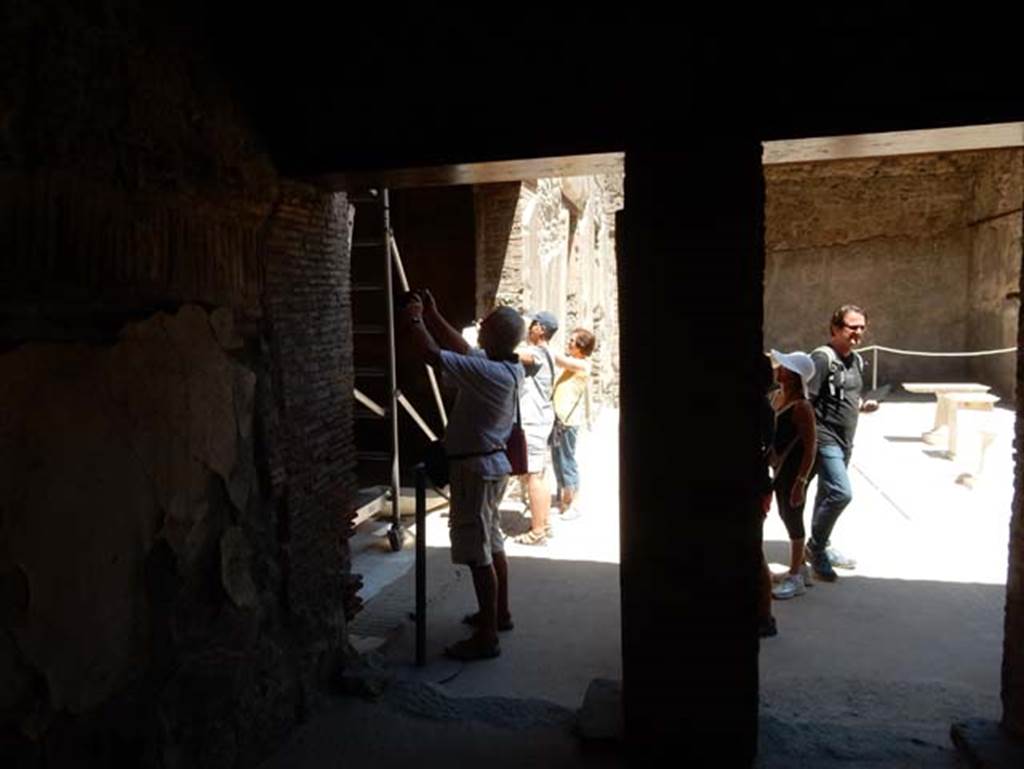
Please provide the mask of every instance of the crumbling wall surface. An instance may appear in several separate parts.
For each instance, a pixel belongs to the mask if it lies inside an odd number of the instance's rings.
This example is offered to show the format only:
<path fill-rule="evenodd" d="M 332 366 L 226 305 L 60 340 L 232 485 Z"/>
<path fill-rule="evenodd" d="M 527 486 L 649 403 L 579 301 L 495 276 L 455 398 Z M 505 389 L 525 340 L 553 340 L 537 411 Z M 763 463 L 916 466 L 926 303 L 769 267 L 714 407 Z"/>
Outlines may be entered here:
<path fill-rule="evenodd" d="M 518 185 L 481 185 L 476 188 L 478 247 L 478 302 L 492 298 L 494 304 L 512 306 L 525 312 L 544 309 L 553 312 L 559 320 L 561 329 L 552 343 L 561 351 L 573 327 L 584 327 L 594 332 L 599 343 L 593 357 L 592 394 L 596 404 L 618 404 L 619 361 L 615 230 L 615 212 L 623 207 L 623 177 L 594 176 L 530 180 Z M 477 306 L 482 313 L 488 307 Z"/>
<path fill-rule="evenodd" d="M 1019 293 L 1024 195 L 1024 150 L 1014 149 L 989 152 L 978 158 L 972 193 L 972 204 L 968 226 L 971 236 L 971 249 L 967 281 L 971 311 L 968 333 L 969 350 L 989 350 L 1016 347 L 1018 317 L 1020 305 Z M 1013 353 L 977 358 L 970 361 L 971 380 L 987 383 L 1009 403 L 1014 403 L 1016 388 L 1016 359 Z"/>
<path fill-rule="evenodd" d="M 991 170 L 994 180 L 986 184 L 988 189 L 999 193 L 991 221 L 996 230 L 978 234 L 978 239 L 983 242 L 991 238 L 1004 242 L 1014 226 L 1001 220 L 1007 219 L 1016 220 L 1016 262 L 1018 266 L 1017 293 L 1017 341 L 1018 353 L 1011 358 L 1015 361 L 1015 397 L 1013 401 L 1017 414 L 1015 430 L 1015 451 L 1016 467 L 1008 552 L 1007 597 L 1005 613 L 1002 669 L 1001 674 L 1002 726 L 1012 734 L 1024 740 L 1024 634 L 1024 476 L 1019 448 L 1024 444 L 1024 412 L 1020 402 L 1024 394 L 1024 358 L 1019 351 L 1024 345 L 1024 321 L 1019 312 L 1019 297 L 1023 282 L 1018 268 L 1022 261 L 1021 250 L 1021 224 L 1024 214 L 1020 209 L 1020 182 L 1011 182 L 1013 173 L 1020 179 L 1021 154 L 1006 156 L 1006 162 Z M 1017 200 L 1018 210 L 1015 216 L 1012 212 L 1012 206 L 1006 206 L 1006 197 Z M 1006 314 L 1006 307 L 996 295 L 997 305 Z M 1015 186 L 1018 190 L 1007 195 Z"/>
<path fill-rule="evenodd" d="M 5 501 L 0 572 L 16 576 L 21 590 L 15 606 L 4 606 L 6 646 L 17 661 L 11 672 L 20 686 L 7 687 L 9 727 L 34 740 L 60 745 L 74 716 L 90 715 L 150 677 L 150 696 L 164 698 L 157 709 L 168 733 L 156 733 L 155 713 L 137 715 L 143 721 L 119 727 L 169 745 L 200 730 L 187 710 L 206 697 L 245 700 L 231 676 L 255 674 L 259 657 L 273 658 L 275 644 L 259 631 L 276 613 L 277 572 L 267 555 L 268 535 L 256 471 L 253 437 L 255 373 L 238 358 L 239 339 L 231 332 L 231 313 L 185 305 L 175 314 L 158 313 L 145 321 L 125 326 L 116 344 L 108 347 L 67 343 L 25 345 L 0 357 L 5 419 L 0 426 L 0 493 Z M 225 739 L 239 740 L 233 721 L 222 730 Z M 203 723 L 204 742 L 213 728 Z"/>
<path fill-rule="evenodd" d="M 344 538 L 352 484 L 351 363 L 347 244 L 351 218 L 345 197 L 281 179 L 215 76 L 184 39 L 166 37 L 178 26 L 150 16 L 177 12 L 129 2 L 88 7 L 44 1 L 9 4 L 0 33 L 0 92 L 11 95 L 0 118 L 0 431 L 0 753 L 20 766 L 136 765 L 173 767 L 254 765 L 312 706 L 345 649 L 345 617 L 357 601 Z"/>
<path fill-rule="evenodd" d="M 782 350 L 809 350 L 827 341 L 830 314 L 839 304 L 856 303 L 869 313 L 869 333 L 864 342 L 909 350 L 944 351 L 967 350 L 970 309 L 965 281 L 972 240 L 966 226 L 971 208 L 970 193 L 975 163 L 974 155 L 936 155 L 766 167 L 766 228 L 765 343 Z M 960 381 L 968 373 L 965 360 L 910 358 L 882 353 L 879 359 L 879 383 L 931 380 Z"/>
<path fill-rule="evenodd" d="M 520 182 L 474 185 L 474 206 L 476 225 L 476 317 L 480 318 L 496 306 L 503 304 L 517 308 L 524 306 L 526 288 L 522 275 L 522 199 Z"/>
<path fill-rule="evenodd" d="M 1016 414 L 1014 452 L 1016 463 L 1014 478 L 1014 494 L 1009 532 L 1007 584 L 1007 594 L 1004 618 L 1003 655 L 1001 675 L 1002 726 L 1012 734 L 1024 740 L 1024 639 L 1024 476 L 1019 448 L 1024 444 L 1024 412 L 1019 401 L 1024 394 L 1024 356 L 1019 354 L 1014 356 L 1016 363 Z M 1024 347 L 1024 318 L 1018 318 L 1017 347 Z"/>

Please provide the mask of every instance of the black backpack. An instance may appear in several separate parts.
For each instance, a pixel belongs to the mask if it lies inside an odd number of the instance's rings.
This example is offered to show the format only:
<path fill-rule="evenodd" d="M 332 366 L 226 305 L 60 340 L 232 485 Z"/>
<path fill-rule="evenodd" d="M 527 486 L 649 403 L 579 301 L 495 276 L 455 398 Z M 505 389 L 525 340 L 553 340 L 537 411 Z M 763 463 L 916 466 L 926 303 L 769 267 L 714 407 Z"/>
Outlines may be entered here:
<path fill-rule="evenodd" d="M 811 354 L 819 352 L 823 353 L 827 356 L 829 373 L 827 379 L 828 391 L 828 397 L 842 401 L 845 397 L 845 386 L 846 368 L 836 352 L 830 345 L 823 345 L 814 349 Z M 853 353 L 856 366 L 863 379 L 865 364 L 862 356 L 854 349 Z M 819 384 L 818 391 L 812 400 L 815 404 L 823 394 L 823 384 Z"/>

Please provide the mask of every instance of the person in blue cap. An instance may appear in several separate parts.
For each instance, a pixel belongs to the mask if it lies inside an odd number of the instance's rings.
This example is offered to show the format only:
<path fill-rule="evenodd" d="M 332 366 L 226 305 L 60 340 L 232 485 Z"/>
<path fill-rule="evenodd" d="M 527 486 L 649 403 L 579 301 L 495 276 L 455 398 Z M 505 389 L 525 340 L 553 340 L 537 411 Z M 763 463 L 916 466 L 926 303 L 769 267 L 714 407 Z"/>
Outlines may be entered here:
<path fill-rule="evenodd" d="M 548 522 L 551 501 L 550 492 L 544 481 L 544 471 L 549 449 L 549 441 L 555 418 L 552 395 L 555 378 L 555 362 L 547 346 L 559 328 L 557 320 L 548 310 L 528 314 L 527 344 L 519 350 L 519 357 L 526 370 L 526 378 L 520 392 L 520 407 L 522 426 L 527 440 L 528 474 L 519 478 L 526 490 L 531 514 L 531 529 L 515 539 L 518 544 L 543 545 L 551 534 Z"/>

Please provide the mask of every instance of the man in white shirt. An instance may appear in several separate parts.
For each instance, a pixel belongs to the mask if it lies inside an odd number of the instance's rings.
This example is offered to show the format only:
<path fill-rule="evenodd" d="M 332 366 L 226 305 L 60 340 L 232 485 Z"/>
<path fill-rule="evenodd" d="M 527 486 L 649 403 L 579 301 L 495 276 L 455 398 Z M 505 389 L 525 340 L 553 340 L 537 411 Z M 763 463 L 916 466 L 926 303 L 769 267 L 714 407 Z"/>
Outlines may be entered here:
<path fill-rule="evenodd" d="M 449 520 L 452 561 L 470 567 L 479 610 L 463 619 L 475 628 L 473 635 L 445 649 L 448 656 L 465 661 L 497 657 L 500 653 L 497 631 L 512 629 L 508 592 L 508 567 L 497 510 L 512 470 L 504 449 L 515 419 L 516 393 L 522 387 L 524 372 L 514 351 L 524 334 L 524 324 L 518 313 L 507 307 L 497 308 L 481 322 L 478 334 L 479 348 L 473 348 L 440 314 L 429 291 L 412 295 L 400 315 L 405 335 L 426 363 L 441 369 L 458 385 L 458 394 L 448 422 L 445 445 L 450 467 L 450 509 Z"/>

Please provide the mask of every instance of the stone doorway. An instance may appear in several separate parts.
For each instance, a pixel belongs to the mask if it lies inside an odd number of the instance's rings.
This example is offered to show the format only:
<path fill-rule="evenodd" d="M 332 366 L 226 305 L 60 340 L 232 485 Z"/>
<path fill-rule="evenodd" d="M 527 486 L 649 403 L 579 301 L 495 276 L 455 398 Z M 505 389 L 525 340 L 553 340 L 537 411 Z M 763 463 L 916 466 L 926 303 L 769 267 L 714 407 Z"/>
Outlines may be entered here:
<path fill-rule="evenodd" d="M 578 708 L 592 678 L 621 678 L 618 578 L 618 331 L 615 258 L 615 212 L 622 207 L 622 155 L 485 165 L 440 179 L 438 171 L 402 172 L 331 179 L 331 183 L 350 190 L 372 183 L 389 186 L 393 226 L 410 286 L 431 288 L 446 315 L 458 327 L 468 326 L 497 303 L 523 310 L 550 309 L 559 318 L 560 329 L 552 343 L 560 352 L 570 331 L 577 326 L 593 328 L 599 340 L 591 382 L 593 427 L 580 441 L 585 512 L 580 520 L 562 520 L 553 512 L 554 538 L 545 548 L 509 545 L 517 629 L 495 665 L 455 670 L 439 656 L 442 649 L 464 633 L 460 618 L 473 608 L 467 572 L 448 563 L 446 507 L 439 497 L 428 518 L 429 662 L 427 672 L 459 696 L 480 695 L 547 699 L 562 708 Z M 362 525 L 350 541 L 354 573 L 363 573 L 365 610 L 351 624 L 352 640 L 360 650 L 377 649 L 396 665 L 408 665 L 412 658 L 413 556 L 411 518 L 404 519 L 411 532 L 401 553 L 389 553 L 382 520 Z M 444 431 L 421 364 L 404 360 L 399 349 L 399 387 L 434 432 Z M 421 429 L 403 415 L 400 438 L 404 485 L 412 486 L 411 466 L 427 444 Z M 520 533 L 529 523 L 512 492 L 504 505 L 507 534 Z"/>
<path fill-rule="evenodd" d="M 1021 664 L 1003 657 L 1004 609 L 1013 599 L 1004 556 L 1012 516 L 1020 516 L 1013 498 L 1018 356 L 1012 353 L 972 358 L 899 355 L 884 351 L 864 356 L 879 367 L 875 377 L 884 403 L 878 413 L 862 415 L 850 473 L 855 498 L 836 527 L 836 544 L 861 556 L 857 571 L 841 571 L 837 585 L 820 584 L 797 599 L 773 603 L 781 635 L 761 644 L 762 718 L 802 731 L 807 741 L 838 740 L 851 755 L 874 749 L 880 756 L 935 760 L 953 750 L 948 735 L 951 722 L 971 717 L 1015 719 L 1006 692 L 1000 708 L 1000 667 Z M 765 346 L 809 351 L 827 340 L 827 323 L 833 307 L 852 301 L 868 310 L 870 336 L 864 343 L 906 350 L 946 352 L 1016 348 L 1018 339 L 1023 157 L 1020 124 L 765 144 L 766 212 Z M 975 445 L 949 458 L 946 447 L 921 440 L 935 420 L 935 398 L 905 392 L 900 383 L 911 382 L 984 382 L 1002 399 L 983 426 L 975 412 L 964 419 Z M 766 553 L 780 571 L 788 558 L 788 538 L 773 506 L 764 531 Z M 809 524 L 816 484 L 810 484 L 804 518 Z M 984 434 L 991 438 L 980 465 Z"/>

